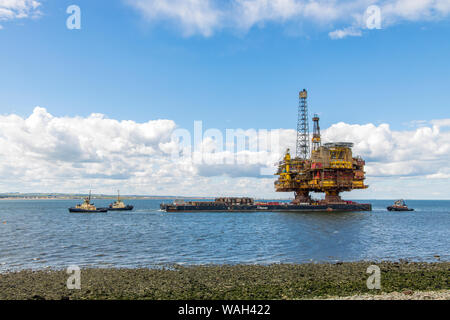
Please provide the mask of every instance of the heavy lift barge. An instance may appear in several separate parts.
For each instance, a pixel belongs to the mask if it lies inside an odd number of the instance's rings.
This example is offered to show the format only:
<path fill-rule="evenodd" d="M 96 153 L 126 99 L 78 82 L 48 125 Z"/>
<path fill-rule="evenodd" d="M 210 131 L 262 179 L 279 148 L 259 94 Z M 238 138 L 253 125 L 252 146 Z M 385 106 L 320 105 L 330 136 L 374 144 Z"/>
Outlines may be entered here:
<path fill-rule="evenodd" d="M 303 90 L 299 94 L 299 99 L 297 133 L 296 156 L 292 157 L 288 148 L 283 159 L 278 164 L 278 170 L 276 175 L 280 176 L 275 183 L 276 192 L 295 192 L 295 198 L 291 203 L 257 202 L 250 198 L 218 198 L 213 202 L 200 201 L 196 202 L 175 202 L 171 204 L 161 204 L 161 209 L 168 212 L 183 211 L 281 211 L 291 212 L 300 211 L 306 212 L 311 211 L 372 211 L 372 204 L 363 204 L 342 200 L 339 193 L 359 189 L 365 189 L 369 187 L 364 184 L 365 176 L 364 167 L 366 162 L 360 157 L 353 157 L 352 152 L 353 143 L 345 142 L 321 143 L 321 139 L 319 123 L 319 118 L 316 114 L 312 119 L 314 124 L 311 148 L 308 118 L 307 91 Z M 310 192 L 325 193 L 325 200 L 313 200 L 310 195 Z"/>
<path fill-rule="evenodd" d="M 175 202 L 172 204 L 161 204 L 160 206 L 161 210 L 168 212 L 196 212 L 200 211 L 219 212 L 276 212 L 317 212 L 350 211 L 371 211 L 371 204 L 364 204 L 348 201 L 341 203 L 327 203 L 324 201 L 320 201 L 302 204 L 287 203 L 279 202 L 255 202 L 254 199 L 248 198 L 219 198 L 212 202 L 204 201 Z"/>

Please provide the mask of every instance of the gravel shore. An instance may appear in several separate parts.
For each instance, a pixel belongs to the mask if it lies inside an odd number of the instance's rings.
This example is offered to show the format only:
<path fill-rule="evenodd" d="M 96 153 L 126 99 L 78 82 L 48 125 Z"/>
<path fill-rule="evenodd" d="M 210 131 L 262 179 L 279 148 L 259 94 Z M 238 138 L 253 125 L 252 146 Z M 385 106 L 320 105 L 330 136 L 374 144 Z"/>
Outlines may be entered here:
<path fill-rule="evenodd" d="M 24 271 L 0 274 L 0 300 L 11 299 L 50 299 L 54 300 L 67 299 L 161 299 L 167 300 L 186 299 L 239 299 L 314 299 L 318 298 L 339 299 L 449 299 L 450 280 L 450 262 L 429 263 L 358 262 L 354 263 L 320 264 L 281 264 L 264 266 L 254 265 L 192 266 L 188 267 L 174 266 L 163 269 L 82 269 L 81 274 L 81 289 L 68 290 L 66 286 L 69 275 L 63 270 Z M 381 270 L 381 290 L 368 290 L 366 283 L 367 279 L 370 275 L 366 273 L 368 266 L 376 264 Z"/>
<path fill-rule="evenodd" d="M 317 298 L 323 300 L 450 300 L 450 290 L 428 291 L 422 291 L 414 292 L 410 290 L 406 290 L 403 292 L 396 292 L 384 293 L 376 295 L 369 294 L 349 296 L 345 297 L 338 297 L 338 296 L 323 298 Z"/>

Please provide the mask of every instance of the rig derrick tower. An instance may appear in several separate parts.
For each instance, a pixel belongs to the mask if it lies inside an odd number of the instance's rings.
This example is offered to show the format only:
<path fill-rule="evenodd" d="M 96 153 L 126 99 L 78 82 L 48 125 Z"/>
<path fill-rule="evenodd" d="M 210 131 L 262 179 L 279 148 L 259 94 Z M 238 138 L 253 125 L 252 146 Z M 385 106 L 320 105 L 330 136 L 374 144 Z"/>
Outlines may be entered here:
<path fill-rule="evenodd" d="M 309 141 L 310 137 L 309 136 L 308 106 L 307 105 L 307 92 L 304 88 L 303 91 L 299 92 L 298 120 L 297 123 L 297 132 L 296 153 L 296 157 L 306 160 L 309 156 L 309 150 L 310 146 Z"/>
<path fill-rule="evenodd" d="M 364 189 L 369 186 L 364 185 L 365 175 L 364 169 L 365 161 L 360 157 L 353 157 L 352 152 L 353 143 L 345 142 L 326 143 L 322 145 L 319 122 L 319 117 L 315 114 L 312 120 L 314 124 L 312 139 L 310 140 L 308 120 L 307 91 L 304 90 L 299 93 L 299 99 L 296 148 L 296 158 L 291 158 L 289 148 L 281 162 L 280 160 L 277 174 L 279 177 L 275 184 L 276 192 L 295 192 L 294 204 L 315 203 L 310 196 L 310 192 L 325 193 L 325 200 L 320 201 L 326 203 L 345 203 L 340 197 L 340 192 L 350 191 L 354 189 Z M 312 149 L 310 155 L 310 141 L 312 142 Z"/>

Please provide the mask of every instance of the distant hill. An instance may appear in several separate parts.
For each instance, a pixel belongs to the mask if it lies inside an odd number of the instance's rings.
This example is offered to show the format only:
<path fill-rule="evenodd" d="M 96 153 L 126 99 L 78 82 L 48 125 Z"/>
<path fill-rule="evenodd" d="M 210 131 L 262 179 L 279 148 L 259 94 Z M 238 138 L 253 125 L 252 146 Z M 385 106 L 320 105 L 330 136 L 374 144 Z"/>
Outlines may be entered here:
<path fill-rule="evenodd" d="M 66 193 L 28 193 L 11 192 L 7 193 L 0 193 L 0 200 L 64 200 L 79 199 L 87 197 L 89 194 L 81 194 L 75 193 L 76 194 Z M 188 199 L 196 199 L 201 200 L 210 199 L 214 199 L 215 197 L 186 196 L 169 196 L 147 195 L 120 195 L 120 199 L 140 199 L 163 200 Z M 92 194 L 90 198 L 97 199 L 116 199 L 118 195 L 96 194 Z M 269 199 L 272 200 L 287 200 L 285 199 Z M 257 199 L 260 200 L 265 200 L 263 199 Z"/>

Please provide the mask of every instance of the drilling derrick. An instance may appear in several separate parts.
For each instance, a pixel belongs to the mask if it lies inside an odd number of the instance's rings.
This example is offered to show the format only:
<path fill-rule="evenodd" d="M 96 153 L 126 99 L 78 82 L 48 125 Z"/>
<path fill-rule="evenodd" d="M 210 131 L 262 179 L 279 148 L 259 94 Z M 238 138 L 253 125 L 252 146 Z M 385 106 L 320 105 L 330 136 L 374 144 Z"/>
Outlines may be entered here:
<path fill-rule="evenodd" d="M 299 94 L 298 120 L 297 125 L 297 134 L 296 157 L 299 158 L 306 160 L 309 156 L 309 124 L 308 119 L 307 96 L 307 92 L 304 88 Z"/>
<path fill-rule="evenodd" d="M 322 145 L 320 132 L 319 117 L 315 114 L 312 120 L 314 124 L 313 128 L 311 156 L 309 153 L 309 136 L 308 113 L 306 100 L 308 95 L 305 89 L 299 93 L 300 101 L 298 113 L 297 142 L 296 157 L 292 159 L 289 148 L 281 162 L 280 160 L 277 174 L 279 177 L 275 184 L 276 192 L 295 192 L 294 204 L 304 204 L 319 203 L 332 204 L 347 203 L 340 198 L 340 192 L 350 191 L 356 189 L 366 189 L 368 186 L 364 184 L 365 176 L 364 167 L 366 162 L 360 157 L 353 157 L 352 152 L 353 143 L 345 142 L 340 142 L 326 143 Z M 325 193 L 325 200 L 318 202 L 314 202 L 310 196 L 310 192 Z"/>

